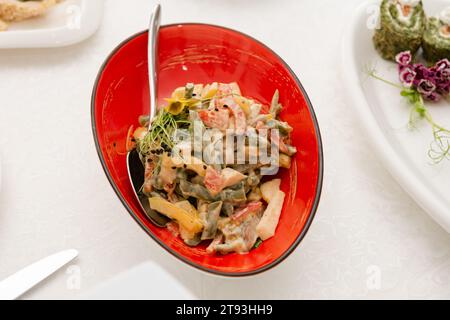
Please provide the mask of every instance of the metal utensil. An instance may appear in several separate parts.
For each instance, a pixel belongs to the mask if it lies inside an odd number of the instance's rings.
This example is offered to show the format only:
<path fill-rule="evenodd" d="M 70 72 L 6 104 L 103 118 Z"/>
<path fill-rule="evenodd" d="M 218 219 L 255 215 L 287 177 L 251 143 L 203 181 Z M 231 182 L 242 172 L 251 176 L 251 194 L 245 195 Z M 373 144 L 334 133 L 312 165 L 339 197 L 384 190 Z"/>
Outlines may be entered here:
<path fill-rule="evenodd" d="M 23 269 L 4 280 L 0 282 L 0 300 L 13 300 L 18 298 L 39 283 L 68 263 L 78 256 L 78 250 L 67 250 L 62 252 L 49 256 Z"/>
<path fill-rule="evenodd" d="M 157 83 L 158 79 L 157 68 L 157 60 L 161 10 L 161 6 L 157 4 L 152 13 L 149 26 L 148 45 L 148 66 L 150 95 L 150 99 L 149 130 L 151 127 L 152 120 L 156 114 L 157 110 Z M 152 223 L 160 227 L 164 227 L 171 220 L 151 209 L 148 200 L 140 191 L 144 182 L 144 177 L 145 169 L 137 151 L 133 150 L 127 154 L 127 166 L 129 178 L 132 184 L 134 193 L 136 198 L 139 202 L 143 211 Z"/>

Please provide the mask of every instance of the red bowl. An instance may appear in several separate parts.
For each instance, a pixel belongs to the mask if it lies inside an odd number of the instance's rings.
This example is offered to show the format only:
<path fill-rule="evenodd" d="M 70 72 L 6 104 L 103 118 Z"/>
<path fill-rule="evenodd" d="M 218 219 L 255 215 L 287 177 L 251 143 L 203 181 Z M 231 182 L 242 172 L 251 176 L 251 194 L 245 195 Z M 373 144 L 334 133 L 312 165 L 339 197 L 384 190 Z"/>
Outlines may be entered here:
<path fill-rule="evenodd" d="M 128 127 L 138 124 L 137 120 L 140 115 L 149 113 L 149 92 L 147 68 L 147 32 L 139 33 L 126 40 L 113 51 L 100 70 L 92 95 L 92 122 L 93 134 L 101 163 L 113 188 L 129 213 L 148 234 L 167 251 L 188 264 L 201 270 L 224 276 L 248 276 L 270 269 L 285 259 L 298 245 L 305 235 L 312 221 L 320 199 L 323 173 L 323 155 L 319 128 L 313 109 L 305 91 L 294 73 L 280 57 L 260 42 L 242 33 L 221 27 L 202 24 L 178 24 L 161 27 L 159 53 L 159 97 L 168 97 L 174 89 L 187 83 L 238 82 L 244 94 L 269 105 L 276 88 L 280 91 L 281 101 L 285 107 L 281 117 L 294 127 L 293 142 L 299 151 L 290 170 L 283 170 L 280 174 L 283 189 L 287 195 L 280 222 L 275 236 L 247 255 L 232 254 L 227 256 L 209 255 L 205 252 L 205 246 L 190 248 L 164 228 L 155 227 L 146 217 L 135 198 L 127 173 L 125 143 Z"/>

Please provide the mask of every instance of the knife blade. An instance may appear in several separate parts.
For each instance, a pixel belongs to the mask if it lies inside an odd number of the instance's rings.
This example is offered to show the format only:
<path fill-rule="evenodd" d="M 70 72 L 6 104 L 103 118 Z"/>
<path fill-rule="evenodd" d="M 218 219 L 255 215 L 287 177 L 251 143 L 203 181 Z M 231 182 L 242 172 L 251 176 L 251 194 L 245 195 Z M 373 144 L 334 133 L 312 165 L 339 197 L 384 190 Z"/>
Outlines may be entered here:
<path fill-rule="evenodd" d="M 73 249 L 71 250 L 66 250 L 47 257 L 23 269 L 2 281 L 0 283 L 0 300 L 15 300 L 32 288 L 78 256 L 78 251 Z"/>

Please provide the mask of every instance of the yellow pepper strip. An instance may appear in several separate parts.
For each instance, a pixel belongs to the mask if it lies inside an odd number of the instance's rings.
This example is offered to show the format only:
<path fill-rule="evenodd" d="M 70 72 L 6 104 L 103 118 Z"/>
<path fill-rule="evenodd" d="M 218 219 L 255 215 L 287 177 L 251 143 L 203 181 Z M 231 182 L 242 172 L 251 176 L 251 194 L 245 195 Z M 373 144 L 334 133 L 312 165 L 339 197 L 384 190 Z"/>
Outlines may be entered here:
<path fill-rule="evenodd" d="M 196 211 L 192 210 L 186 210 L 185 207 L 181 208 L 175 204 L 172 203 L 162 198 L 158 197 L 149 198 L 150 207 L 154 210 L 160 213 L 165 215 L 171 219 L 175 220 L 188 232 L 195 235 L 203 230 L 203 224 Z"/>

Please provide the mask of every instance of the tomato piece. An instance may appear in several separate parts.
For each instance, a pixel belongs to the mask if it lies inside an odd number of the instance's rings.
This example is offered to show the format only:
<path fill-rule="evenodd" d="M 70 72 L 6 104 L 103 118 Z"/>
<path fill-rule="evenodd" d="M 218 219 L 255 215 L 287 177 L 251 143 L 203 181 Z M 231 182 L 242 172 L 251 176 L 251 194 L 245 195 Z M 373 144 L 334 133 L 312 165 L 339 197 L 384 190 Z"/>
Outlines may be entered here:
<path fill-rule="evenodd" d="M 262 202 L 250 202 L 247 206 L 243 207 L 232 216 L 232 220 L 236 221 L 241 219 L 244 218 L 250 214 L 255 213 L 261 210 L 262 208 Z"/>
<path fill-rule="evenodd" d="M 208 167 L 204 180 L 204 183 L 206 187 L 210 192 L 213 196 L 216 195 L 222 191 L 223 181 L 223 179 L 221 175 L 218 171 L 211 167 Z"/>
<path fill-rule="evenodd" d="M 228 128 L 230 119 L 228 110 L 222 109 L 217 109 L 217 111 L 215 110 L 203 110 L 199 111 L 199 116 L 200 118 L 207 127 L 214 128 L 224 131 Z"/>

